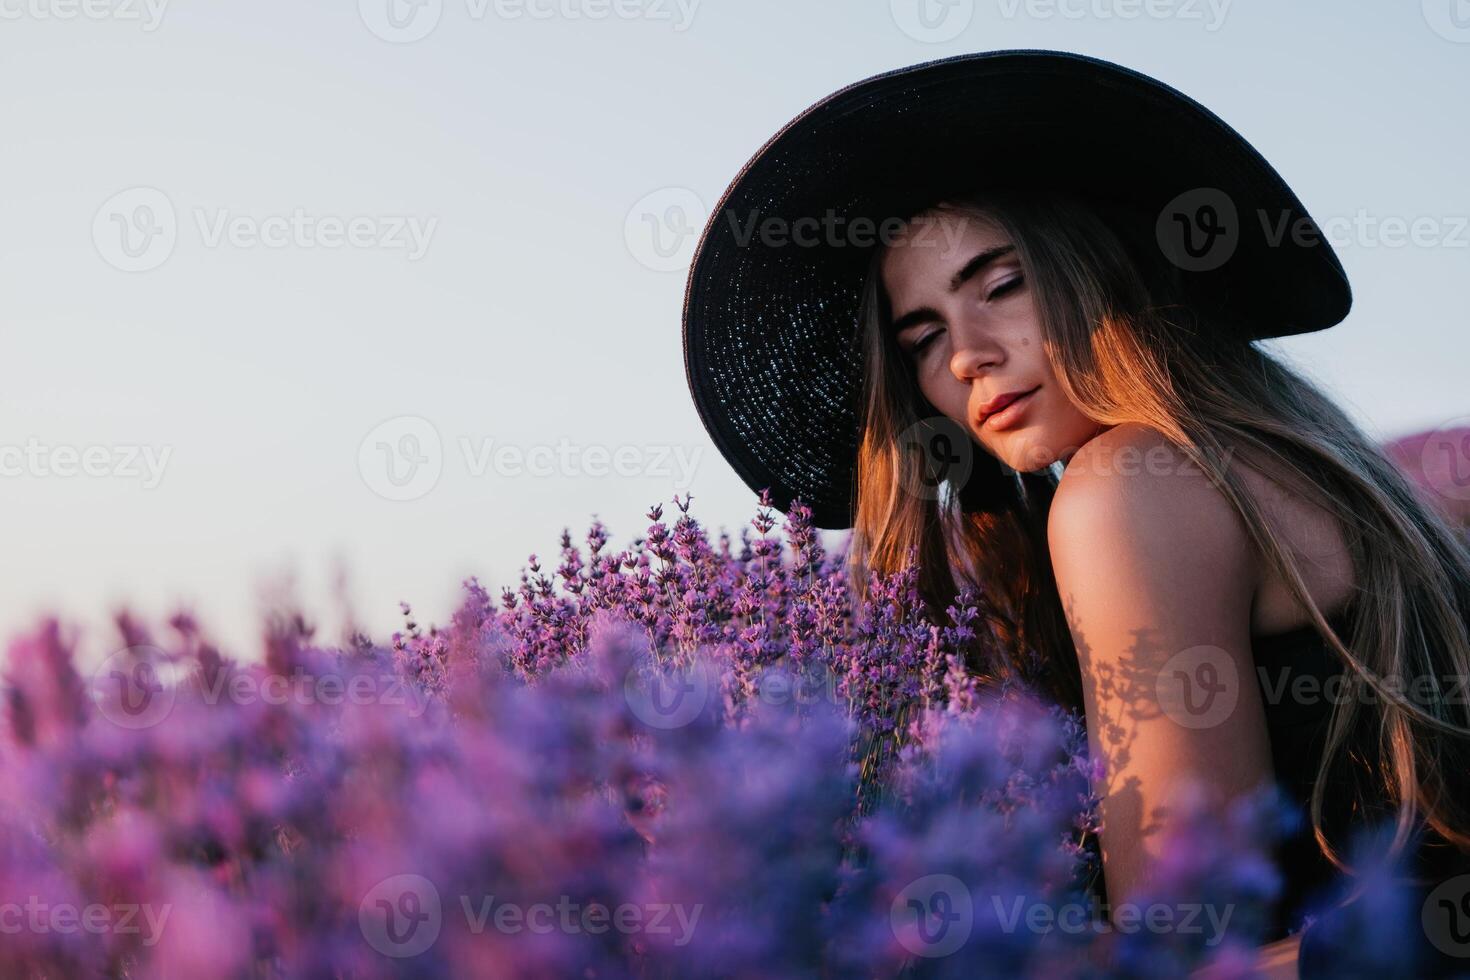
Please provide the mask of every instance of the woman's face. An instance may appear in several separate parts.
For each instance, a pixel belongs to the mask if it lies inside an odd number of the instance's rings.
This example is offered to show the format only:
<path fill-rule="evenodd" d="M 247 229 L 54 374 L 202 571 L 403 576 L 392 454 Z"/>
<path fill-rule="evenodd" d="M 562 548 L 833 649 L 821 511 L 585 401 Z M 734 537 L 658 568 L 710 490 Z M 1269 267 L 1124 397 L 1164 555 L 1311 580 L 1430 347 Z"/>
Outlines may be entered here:
<path fill-rule="evenodd" d="M 993 221 L 950 211 L 926 211 L 911 219 L 905 234 L 887 248 L 881 260 L 881 279 L 891 301 L 897 344 L 907 355 L 921 391 L 936 409 L 966 429 L 983 449 L 1016 471 L 1031 472 L 1068 458 L 1104 426 L 1085 416 L 1060 388 L 1043 348 L 1041 324 L 1032 294 L 1011 241 Z M 996 397 L 1027 391 L 1008 411 L 987 412 Z"/>

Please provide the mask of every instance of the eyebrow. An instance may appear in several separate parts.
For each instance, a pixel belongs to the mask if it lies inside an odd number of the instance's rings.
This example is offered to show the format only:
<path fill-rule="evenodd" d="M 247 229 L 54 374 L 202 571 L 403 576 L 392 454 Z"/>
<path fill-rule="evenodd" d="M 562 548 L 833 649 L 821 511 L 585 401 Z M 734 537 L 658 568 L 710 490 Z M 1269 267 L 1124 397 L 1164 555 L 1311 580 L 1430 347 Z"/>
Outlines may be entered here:
<path fill-rule="evenodd" d="M 952 276 L 948 285 L 948 292 L 953 293 L 991 263 L 1015 250 L 1014 244 L 1002 244 L 982 250 L 969 259 L 964 266 Z M 926 321 L 942 318 L 934 308 L 925 306 L 915 309 L 894 320 L 890 330 L 895 335 L 910 327 Z"/>

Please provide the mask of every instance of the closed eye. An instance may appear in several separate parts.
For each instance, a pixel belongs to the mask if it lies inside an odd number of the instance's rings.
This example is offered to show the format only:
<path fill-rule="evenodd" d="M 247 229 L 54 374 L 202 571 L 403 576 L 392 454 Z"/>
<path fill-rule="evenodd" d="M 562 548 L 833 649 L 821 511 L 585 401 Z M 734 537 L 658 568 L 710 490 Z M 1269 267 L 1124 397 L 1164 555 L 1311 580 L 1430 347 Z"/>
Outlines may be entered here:
<path fill-rule="evenodd" d="M 922 339 L 912 346 L 910 351 L 911 355 L 916 356 L 922 352 L 929 344 L 943 332 L 943 328 L 939 328 L 925 335 Z"/>
<path fill-rule="evenodd" d="M 987 303 L 1014 292 L 1024 281 L 1024 274 L 1019 273 L 1003 281 L 988 293 L 986 297 Z"/>

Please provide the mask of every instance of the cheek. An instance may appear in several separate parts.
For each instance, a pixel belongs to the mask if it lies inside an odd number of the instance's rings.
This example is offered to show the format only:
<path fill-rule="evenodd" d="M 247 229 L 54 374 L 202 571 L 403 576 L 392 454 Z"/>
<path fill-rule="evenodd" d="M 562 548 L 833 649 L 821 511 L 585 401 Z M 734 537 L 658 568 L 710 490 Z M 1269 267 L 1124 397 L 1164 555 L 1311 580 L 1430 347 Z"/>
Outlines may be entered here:
<path fill-rule="evenodd" d="M 917 380 L 921 393 L 938 412 L 963 424 L 968 410 L 969 392 L 967 387 L 956 379 L 947 368 L 928 367 L 919 372 Z"/>
<path fill-rule="evenodd" d="M 1039 363 L 1045 360 L 1043 334 L 1039 320 L 1032 305 L 1028 301 L 1022 309 L 1015 311 L 1014 316 L 1010 318 L 1008 324 L 1015 349 L 1031 363 Z"/>
<path fill-rule="evenodd" d="M 1055 383 L 1055 373 L 1046 352 L 1040 328 L 1030 323 L 1020 335 L 1014 350 L 1016 359 L 1017 374 L 1052 387 Z"/>

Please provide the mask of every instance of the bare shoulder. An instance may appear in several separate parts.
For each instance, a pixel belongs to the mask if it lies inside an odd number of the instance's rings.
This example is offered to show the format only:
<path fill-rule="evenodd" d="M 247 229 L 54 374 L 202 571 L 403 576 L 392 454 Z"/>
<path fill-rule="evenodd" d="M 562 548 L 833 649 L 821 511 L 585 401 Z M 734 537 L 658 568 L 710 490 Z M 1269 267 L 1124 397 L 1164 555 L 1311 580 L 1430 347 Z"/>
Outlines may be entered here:
<path fill-rule="evenodd" d="M 1065 467 L 1048 516 L 1048 544 L 1064 608 L 1090 608 L 1098 602 L 1133 607 L 1136 614 L 1152 619 L 1202 611 L 1201 604 L 1216 605 L 1221 615 L 1234 615 L 1247 622 L 1256 579 L 1250 537 L 1235 507 L 1190 458 L 1159 431 L 1147 426 L 1129 423 L 1110 428 L 1080 448 Z"/>
<path fill-rule="evenodd" d="M 1252 634 L 1271 635 L 1311 623 L 1311 617 L 1276 570 L 1261 556 L 1234 505 L 1185 454 L 1159 431 L 1147 426 L 1130 423 L 1112 427 L 1081 447 L 1068 464 L 1055 494 L 1048 520 L 1048 541 L 1057 574 L 1096 580 L 1105 557 L 1094 553 L 1099 549 L 1122 552 L 1186 576 L 1194 568 L 1208 569 L 1224 586 L 1250 582 L 1253 594 L 1248 614 Z M 1234 451 L 1225 462 L 1242 482 L 1298 565 L 1310 597 L 1323 611 L 1337 610 L 1355 594 L 1355 572 L 1343 528 L 1325 507 L 1303 496 L 1279 468 L 1254 455 Z"/>
<path fill-rule="evenodd" d="M 1106 430 L 1081 447 L 1065 467 L 1050 510 L 1048 534 L 1054 546 L 1068 544 L 1078 535 L 1097 545 L 1097 534 L 1151 532 L 1192 546 L 1211 544 L 1213 548 L 1245 547 L 1249 537 L 1233 506 L 1205 474 L 1180 448 L 1155 428 L 1136 423 L 1124 423 Z"/>

